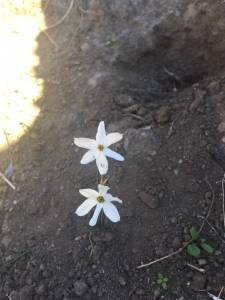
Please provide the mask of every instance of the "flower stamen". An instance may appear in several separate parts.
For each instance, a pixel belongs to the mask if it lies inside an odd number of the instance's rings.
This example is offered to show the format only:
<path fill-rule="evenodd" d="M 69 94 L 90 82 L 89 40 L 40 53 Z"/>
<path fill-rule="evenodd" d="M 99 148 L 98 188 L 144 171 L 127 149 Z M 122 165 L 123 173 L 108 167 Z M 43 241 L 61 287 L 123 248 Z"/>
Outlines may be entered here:
<path fill-rule="evenodd" d="M 104 146 L 102 145 L 98 145 L 98 150 L 103 151 L 104 150 Z"/>
<path fill-rule="evenodd" d="M 103 203 L 104 203 L 104 198 L 102 196 L 98 196 L 97 199 L 98 202 Z"/>

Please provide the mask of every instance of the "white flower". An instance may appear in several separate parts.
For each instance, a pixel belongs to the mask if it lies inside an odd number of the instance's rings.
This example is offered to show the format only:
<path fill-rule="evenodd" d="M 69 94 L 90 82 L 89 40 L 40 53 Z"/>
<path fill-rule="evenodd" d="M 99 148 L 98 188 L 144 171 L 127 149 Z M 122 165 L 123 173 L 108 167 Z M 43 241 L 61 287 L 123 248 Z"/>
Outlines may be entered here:
<path fill-rule="evenodd" d="M 112 195 L 106 192 L 109 190 L 109 187 L 99 184 L 98 186 L 99 192 L 96 191 L 91 189 L 82 189 L 78 191 L 84 196 L 88 198 L 87 200 L 86 200 L 77 208 L 76 213 L 78 216 L 82 216 L 86 214 L 96 205 L 96 208 L 92 218 L 91 219 L 89 223 L 90 226 L 94 226 L 96 223 L 99 215 L 102 209 L 107 217 L 113 222 L 117 222 L 120 221 L 120 216 L 116 207 L 110 202 L 115 201 L 122 203 L 122 200 L 112 196 Z"/>
<path fill-rule="evenodd" d="M 123 161 L 124 159 L 121 155 L 115 152 L 108 148 L 110 145 L 119 141 L 123 138 L 123 135 L 119 133 L 111 133 L 107 135 L 106 136 L 104 121 L 101 121 L 98 127 L 98 131 L 96 135 L 96 140 L 87 138 L 75 138 L 74 141 L 77 146 L 90 150 L 82 157 L 81 164 L 86 164 L 96 159 L 97 167 L 98 165 L 99 173 L 102 175 L 106 174 L 108 169 L 108 162 L 106 158 L 106 156 L 113 158 L 120 161 Z"/>

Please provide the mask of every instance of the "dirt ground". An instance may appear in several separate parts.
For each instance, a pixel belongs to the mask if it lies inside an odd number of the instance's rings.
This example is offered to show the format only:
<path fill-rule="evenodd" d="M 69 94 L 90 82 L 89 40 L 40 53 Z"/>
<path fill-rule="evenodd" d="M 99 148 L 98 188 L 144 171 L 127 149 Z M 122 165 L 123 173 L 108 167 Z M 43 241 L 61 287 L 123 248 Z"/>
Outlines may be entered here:
<path fill-rule="evenodd" d="M 225 300 L 225 291 L 220 291 L 225 285 L 225 245 L 222 183 L 225 167 L 225 54 L 224 22 L 225 1 L 168 1 L 124 0 L 112 2 L 108 0 L 26 1 L 12 0 L 0 4 L 2 36 L 0 102 L 0 169 L 15 187 L 15 190 L 2 179 L 0 183 L 0 222 L 1 226 L 0 263 L 0 300 L 107 300 L 165 299 L 169 300 L 210 299 L 208 292 Z M 96 189 L 96 164 L 81 165 L 80 161 L 86 150 L 74 146 L 74 137 L 94 138 L 100 121 L 105 121 L 107 133 L 119 132 L 124 134 L 124 139 L 110 147 L 125 157 L 124 163 L 109 159 L 110 192 L 124 201 L 117 206 L 122 221 L 116 223 L 108 222 L 104 229 L 100 223 L 91 228 L 88 224 L 93 211 L 80 218 L 74 213 L 85 198 L 79 194 L 79 189 L 89 188 Z M 178 252 L 191 238 L 189 231 L 192 226 L 201 231 L 200 236 L 214 249 L 212 254 L 203 251 L 196 257 L 190 255 L 185 248 Z M 157 282 L 159 272 L 168 278 L 166 291 Z M 170 256 L 151 265 L 137 268 L 168 255 Z"/>

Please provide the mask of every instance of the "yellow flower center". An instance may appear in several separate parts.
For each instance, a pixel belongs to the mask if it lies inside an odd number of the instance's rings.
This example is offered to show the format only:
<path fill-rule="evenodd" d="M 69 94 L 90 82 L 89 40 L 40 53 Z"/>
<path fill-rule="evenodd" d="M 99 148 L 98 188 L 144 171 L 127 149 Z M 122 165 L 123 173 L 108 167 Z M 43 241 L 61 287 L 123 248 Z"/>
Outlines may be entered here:
<path fill-rule="evenodd" d="M 102 196 L 98 196 L 97 199 L 98 202 L 103 203 L 104 203 L 104 198 Z"/>
<path fill-rule="evenodd" d="M 104 146 L 102 145 L 98 145 L 98 150 L 103 151 L 104 150 Z"/>

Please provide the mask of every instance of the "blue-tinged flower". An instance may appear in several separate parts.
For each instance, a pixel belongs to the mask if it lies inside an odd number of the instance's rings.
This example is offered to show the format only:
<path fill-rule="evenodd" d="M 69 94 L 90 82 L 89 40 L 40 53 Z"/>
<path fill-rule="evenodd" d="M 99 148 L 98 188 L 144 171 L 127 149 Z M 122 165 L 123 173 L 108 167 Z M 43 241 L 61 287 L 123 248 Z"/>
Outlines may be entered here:
<path fill-rule="evenodd" d="M 106 136 L 104 121 L 101 121 L 98 127 L 98 130 L 96 136 L 96 140 L 87 138 L 75 138 L 74 141 L 77 146 L 90 150 L 82 157 L 81 164 L 86 164 L 96 159 L 96 163 L 99 170 L 99 173 L 102 175 L 106 174 L 108 170 L 108 162 L 106 156 L 109 157 L 113 158 L 119 161 L 123 161 L 124 160 L 123 156 L 108 148 L 110 145 L 119 141 L 123 138 L 123 134 L 117 133 L 111 133 L 107 135 Z"/>
<path fill-rule="evenodd" d="M 91 219 L 89 223 L 90 226 L 94 226 L 96 223 L 99 215 L 102 209 L 107 217 L 113 222 L 117 222 L 120 221 L 120 216 L 118 211 L 116 207 L 110 202 L 115 201 L 122 203 L 122 200 L 112 196 L 112 195 L 106 192 L 109 190 L 109 187 L 99 184 L 98 187 L 98 192 L 94 190 L 90 189 L 82 189 L 78 191 L 84 196 L 88 198 L 87 200 L 86 200 L 77 208 L 76 213 L 79 216 L 83 216 L 87 214 L 95 205 L 97 207 L 96 208 L 92 218 Z"/>

